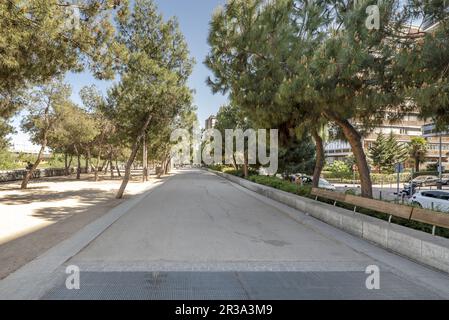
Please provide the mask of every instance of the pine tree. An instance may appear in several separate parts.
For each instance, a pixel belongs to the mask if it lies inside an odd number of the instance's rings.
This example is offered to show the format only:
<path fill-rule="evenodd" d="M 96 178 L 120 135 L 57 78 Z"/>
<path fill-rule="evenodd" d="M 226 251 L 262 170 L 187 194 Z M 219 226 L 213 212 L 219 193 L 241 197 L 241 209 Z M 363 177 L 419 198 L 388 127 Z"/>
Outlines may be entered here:
<path fill-rule="evenodd" d="M 186 83 L 191 72 L 194 61 L 190 57 L 186 42 L 179 28 L 178 22 L 172 18 L 165 22 L 152 0 L 135 0 L 131 12 L 119 16 L 117 20 L 118 28 L 117 42 L 126 49 L 126 54 L 119 71 L 121 81 L 114 86 L 109 94 L 109 108 L 107 112 L 117 129 L 122 141 L 130 146 L 131 152 L 127 161 L 124 178 L 116 197 L 121 199 L 131 175 L 131 167 L 136 157 L 144 139 L 150 132 L 157 132 L 163 128 L 169 126 L 179 114 L 187 107 L 191 105 L 191 92 Z"/>
<path fill-rule="evenodd" d="M 379 173 L 381 173 L 385 166 L 387 155 L 387 140 L 383 133 L 379 133 L 376 139 L 368 149 L 370 158 L 371 158 L 373 165 L 378 168 Z"/>
<path fill-rule="evenodd" d="M 376 139 L 369 148 L 369 154 L 372 161 L 373 165 L 377 167 L 380 173 L 384 171 L 385 172 L 393 172 L 395 165 L 406 161 L 409 156 L 409 149 L 407 145 L 402 143 L 399 143 L 395 137 L 392 132 L 387 138 L 383 133 L 379 133 Z"/>
<path fill-rule="evenodd" d="M 35 162 L 27 172 L 22 181 L 21 188 L 26 189 L 29 181 L 42 160 L 43 155 L 49 141 L 51 135 L 57 124 L 61 119 L 62 111 L 65 106 L 70 103 L 69 98 L 71 91 L 71 87 L 61 82 L 61 79 L 55 79 L 50 82 L 36 89 L 28 95 L 29 103 L 28 112 L 22 121 L 22 129 L 31 136 L 31 141 L 40 146 L 39 152 Z"/>
<path fill-rule="evenodd" d="M 42 85 L 52 79 L 64 75 L 67 71 L 78 72 L 88 68 L 97 79 L 111 79 L 114 74 L 114 67 L 122 53 L 122 47 L 114 41 L 115 29 L 109 14 L 115 10 L 120 16 L 128 0 L 105 0 L 101 1 L 83 0 L 68 2 L 56 0 L 29 0 L 25 1 L 7 0 L 1 0 L 0 6 L 0 141 L 11 131 L 6 122 L 21 108 L 27 106 L 26 95 L 27 90 L 35 86 Z"/>

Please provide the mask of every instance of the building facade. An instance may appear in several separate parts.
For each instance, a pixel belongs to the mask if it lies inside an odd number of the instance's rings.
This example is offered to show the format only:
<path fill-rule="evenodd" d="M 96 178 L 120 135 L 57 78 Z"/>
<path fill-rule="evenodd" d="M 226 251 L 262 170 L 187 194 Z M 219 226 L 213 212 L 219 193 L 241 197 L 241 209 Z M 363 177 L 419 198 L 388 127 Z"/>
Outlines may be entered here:
<path fill-rule="evenodd" d="M 383 133 L 386 137 L 392 133 L 398 142 L 405 144 L 410 143 L 412 138 L 425 136 L 428 143 L 428 148 L 425 162 L 430 163 L 439 161 L 439 137 L 429 137 L 424 135 L 423 128 L 426 123 L 424 120 L 420 120 L 417 113 L 407 113 L 401 120 L 394 122 L 384 121 L 384 123 L 376 128 L 362 139 L 364 150 L 367 155 L 369 149 L 380 133 Z M 328 142 L 325 146 L 325 152 L 326 160 L 330 163 L 337 160 L 342 160 L 351 155 L 352 155 L 351 147 L 348 142 L 336 140 Z M 449 156 L 449 137 L 445 135 L 442 139 L 442 145 L 443 163 L 447 163 Z"/>
<path fill-rule="evenodd" d="M 215 127 L 217 120 L 215 116 L 213 115 L 211 115 L 207 120 L 206 118 L 205 124 L 205 128 L 206 130 L 215 128 Z"/>

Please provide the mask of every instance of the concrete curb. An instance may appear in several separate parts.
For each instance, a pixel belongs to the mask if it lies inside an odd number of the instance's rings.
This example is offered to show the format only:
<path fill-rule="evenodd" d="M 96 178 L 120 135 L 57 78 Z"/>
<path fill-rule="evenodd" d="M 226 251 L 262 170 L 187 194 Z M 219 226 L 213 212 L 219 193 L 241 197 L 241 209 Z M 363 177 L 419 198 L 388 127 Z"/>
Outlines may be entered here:
<path fill-rule="evenodd" d="M 331 205 L 295 195 L 266 186 L 254 183 L 236 176 L 207 169 L 208 171 L 233 182 L 245 188 L 308 214 L 328 224 L 343 230 L 353 235 L 357 236 L 384 248 L 415 261 L 442 271 L 449 273 L 449 239 L 435 236 L 419 231 L 394 224 L 389 223 L 385 221 L 337 207 Z"/>
<path fill-rule="evenodd" d="M 60 243 L 0 281 L 0 300 L 29 300 L 38 299 L 53 286 L 54 282 L 60 280 L 54 278 L 54 272 L 68 260 L 78 253 L 103 232 L 151 193 L 155 189 L 164 183 L 154 183 L 149 186 L 140 194 L 124 202 L 111 210 L 106 214 L 80 230 L 71 237 Z"/>

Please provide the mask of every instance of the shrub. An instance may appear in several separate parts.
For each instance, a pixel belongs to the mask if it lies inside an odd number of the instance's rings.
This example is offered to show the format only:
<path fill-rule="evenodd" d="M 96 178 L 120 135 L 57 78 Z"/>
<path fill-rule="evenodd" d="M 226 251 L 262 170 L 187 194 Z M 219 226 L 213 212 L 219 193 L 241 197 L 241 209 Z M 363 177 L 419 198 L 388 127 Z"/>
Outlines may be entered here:
<path fill-rule="evenodd" d="M 208 168 L 212 170 L 222 172 L 224 168 L 224 166 L 222 165 L 209 165 Z"/>
<path fill-rule="evenodd" d="M 262 176 L 254 175 L 249 177 L 250 181 L 271 187 L 287 192 L 300 195 L 301 196 L 309 196 L 311 192 L 311 186 L 301 186 L 285 180 L 280 179 L 276 177 Z"/>
<path fill-rule="evenodd" d="M 13 154 L 8 151 L 4 150 L 0 150 L 0 170 L 9 170 L 18 169 L 20 166 L 15 162 L 15 158 Z"/>
<path fill-rule="evenodd" d="M 351 178 L 352 176 L 352 171 L 348 164 L 346 162 L 340 161 L 334 161 L 333 163 L 329 165 L 326 169 L 326 171 L 328 171 L 332 174 L 333 178 Z"/>

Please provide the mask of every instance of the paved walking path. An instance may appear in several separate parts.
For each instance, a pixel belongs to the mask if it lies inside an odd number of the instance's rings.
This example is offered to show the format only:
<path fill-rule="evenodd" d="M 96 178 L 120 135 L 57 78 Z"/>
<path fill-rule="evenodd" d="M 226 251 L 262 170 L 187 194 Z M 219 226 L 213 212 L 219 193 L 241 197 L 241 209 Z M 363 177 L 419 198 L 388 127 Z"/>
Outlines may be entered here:
<path fill-rule="evenodd" d="M 449 299 L 449 276 L 427 268 L 395 255 L 292 209 L 253 193 L 206 171 L 192 169 L 180 171 L 144 197 L 90 243 L 55 271 L 52 287 L 42 298 L 49 299 L 276 299 Z M 80 290 L 68 290 L 65 286 L 65 268 L 71 264 L 81 269 Z M 365 283 L 368 276 L 365 271 L 369 265 L 377 265 L 380 270 L 380 290 L 367 290 Z"/>

